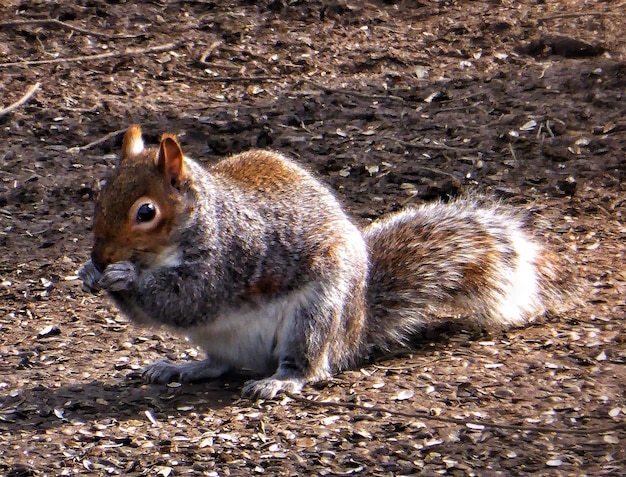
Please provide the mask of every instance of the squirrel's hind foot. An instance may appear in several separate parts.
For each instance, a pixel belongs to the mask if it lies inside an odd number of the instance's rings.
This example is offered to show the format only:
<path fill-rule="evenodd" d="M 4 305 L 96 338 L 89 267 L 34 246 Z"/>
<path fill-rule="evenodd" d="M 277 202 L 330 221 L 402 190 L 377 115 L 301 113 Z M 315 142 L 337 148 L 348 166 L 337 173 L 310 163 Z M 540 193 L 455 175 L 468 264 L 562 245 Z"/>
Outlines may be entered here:
<path fill-rule="evenodd" d="M 211 359 L 207 359 L 200 361 L 193 361 L 185 363 L 175 363 L 166 359 L 157 362 L 146 367 L 142 373 L 142 377 L 146 382 L 153 383 L 166 384 L 172 382 L 193 382 L 202 381 L 219 377 L 228 371 L 228 367 L 224 365 L 220 365 L 216 363 Z"/>
<path fill-rule="evenodd" d="M 305 381 L 293 378 L 289 379 L 281 379 L 273 377 L 256 380 L 251 380 L 245 383 L 242 392 L 242 396 L 254 399 L 271 399 L 280 393 L 285 393 L 298 394 L 305 383 Z"/>

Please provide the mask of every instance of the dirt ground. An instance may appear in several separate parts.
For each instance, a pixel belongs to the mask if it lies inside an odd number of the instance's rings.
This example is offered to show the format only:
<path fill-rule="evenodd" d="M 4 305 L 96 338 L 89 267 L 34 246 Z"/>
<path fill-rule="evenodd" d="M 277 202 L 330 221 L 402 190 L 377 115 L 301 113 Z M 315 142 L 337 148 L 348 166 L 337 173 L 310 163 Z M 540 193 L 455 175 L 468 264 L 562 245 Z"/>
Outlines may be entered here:
<path fill-rule="evenodd" d="M 626 471 L 625 223 L 626 197 L 626 3 L 622 1 L 375 1 L 199 1 L 32 0 L 2 2 L 0 9 L 0 109 L 15 103 L 37 82 L 40 87 L 20 106 L 0 116 L 0 476 L 117 475 L 406 475 L 499 476 L 624 475 Z M 167 131 L 178 133 L 187 154 L 206 162 L 252 147 L 270 147 L 295 157 L 330 184 L 360 224 L 403 206 L 474 190 L 527 209 L 545 220 L 540 233 L 553 248 L 571 257 L 584 289 L 581 305 L 522 329 L 488 333 L 460 323 L 435 330 L 408 352 L 338 376 L 330 382 L 306 387 L 302 396 L 326 405 L 283 399 L 257 403 L 239 398 L 239 378 L 175 387 L 142 384 L 138 370 L 163 356 L 180 361 L 201 357 L 188 343 L 162 330 L 132 327 L 103 297 L 84 294 L 74 274 L 90 253 L 92 200 L 107 169 L 114 165 L 124 127 L 139 121 L 151 142 Z"/>

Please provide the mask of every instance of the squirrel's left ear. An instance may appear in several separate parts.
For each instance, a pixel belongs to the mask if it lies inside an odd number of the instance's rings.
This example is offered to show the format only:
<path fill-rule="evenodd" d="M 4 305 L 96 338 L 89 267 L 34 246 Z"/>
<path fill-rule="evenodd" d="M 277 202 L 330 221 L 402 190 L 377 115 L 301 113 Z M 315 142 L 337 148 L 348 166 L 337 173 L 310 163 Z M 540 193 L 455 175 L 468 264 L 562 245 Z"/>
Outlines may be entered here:
<path fill-rule="evenodd" d="M 163 135 L 160 144 L 157 156 L 157 166 L 159 171 L 166 176 L 171 185 L 175 187 L 179 185 L 181 181 L 183 173 L 183 163 L 184 161 L 182 149 L 173 135 Z"/>

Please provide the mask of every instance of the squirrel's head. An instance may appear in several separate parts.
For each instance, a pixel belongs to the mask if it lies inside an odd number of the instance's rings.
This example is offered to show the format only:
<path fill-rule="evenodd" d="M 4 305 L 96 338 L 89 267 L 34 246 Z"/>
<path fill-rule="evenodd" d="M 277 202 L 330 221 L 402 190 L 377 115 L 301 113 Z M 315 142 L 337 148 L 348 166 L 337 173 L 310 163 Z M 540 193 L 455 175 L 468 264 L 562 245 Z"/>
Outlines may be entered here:
<path fill-rule="evenodd" d="M 184 167 L 184 156 L 180 146 L 173 135 L 163 135 L 159 147 L 144 147 L 140 126 L 132 125 L 123 138 L 122 156 L 117 166 L 109 176 L 96 201 L 94 220 L 94 232 L 95 238 L 91 256 L 95 265 L 102 270 L 109 264 L 126 260 L 147 265 L 154 263 L 155 258 L 171 249 L 171 237 L 180 216 L 187 208 L 184 194 L 187 183 Z"/>

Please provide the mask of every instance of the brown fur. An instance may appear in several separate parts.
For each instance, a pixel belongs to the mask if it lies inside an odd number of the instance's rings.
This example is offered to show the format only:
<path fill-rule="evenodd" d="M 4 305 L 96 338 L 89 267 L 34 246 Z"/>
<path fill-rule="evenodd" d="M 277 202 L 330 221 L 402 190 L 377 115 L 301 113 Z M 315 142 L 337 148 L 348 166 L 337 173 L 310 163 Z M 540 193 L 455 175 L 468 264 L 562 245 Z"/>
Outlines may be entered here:
<path fill-rule="evenodd" d="M 234 182 L 247 189 L 259 193 L 266 194 L 287 189 L 295 191 L 300 187 L 305 185 L 294 181 L 294 177 L 297 173 L 293 166 L 271 151 L 253 150 L 232 157 L 227 161 L 221 161 L 209 169 L 209 172 L 225 177 L 230 181 Z"/>
<path fill-rule="evenodd" d="M 136 250 L 149 251 L 156 253 L 169 244 L 171 235 L 175 225 L 175 217 L 182 205 L 179 199 L 161 180 L 160 174 L 152 168 L 153 159 L 148 153 L 121 162 L 108 179 L 107 192 L 99 196 L 94 217 L 94 234 L 96 238 L 92 255 L 95 261 L 104 265 L 128 259 Z M 147 233 L 137 232 L 133 227 L 132 217 L 127 214 L 136 200 L 143 196 L 151 198 L 160 206 L 163 220 Z"/>

